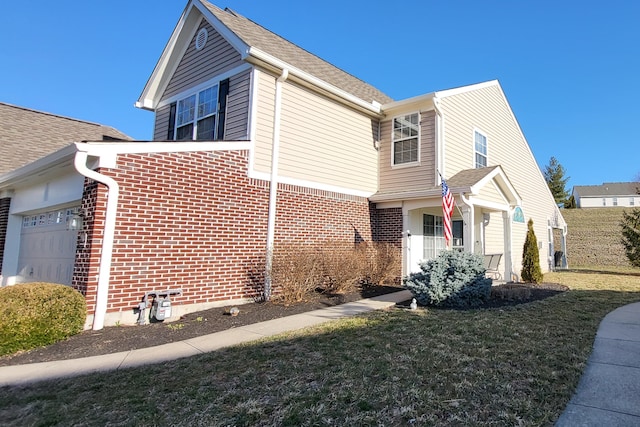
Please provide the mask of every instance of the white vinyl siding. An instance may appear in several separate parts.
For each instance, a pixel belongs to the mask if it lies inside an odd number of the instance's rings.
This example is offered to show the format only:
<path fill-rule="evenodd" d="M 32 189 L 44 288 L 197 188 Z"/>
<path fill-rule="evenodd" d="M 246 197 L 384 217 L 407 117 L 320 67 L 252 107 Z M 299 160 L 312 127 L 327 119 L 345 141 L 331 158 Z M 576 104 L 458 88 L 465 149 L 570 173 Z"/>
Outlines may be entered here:
<path fill-rule="evenodd" d="M 498 85 L 492 85 L 478 89 L 442 97 L 441 106 L 446 123 L 444 129 L 446 145 L 445 154 L 445 168 L 447 176 L 452 176 L 462 170 L 474 168 L 474 147 L 468 140 L 477 128 L 488 136 L 490 147 L 490 156 L 488 166 L 501 165 L 507 176 L 522 199 L 522 208 L 527 222 L 531 217 L 534 222 L 534 230 L 539 241 L 544 243 L 540 255 L 542 271 L 547 271 L 547 224 L 549 219 L 557 216 L 562 225 L 564 222 L 533 155 Z M 512 241 L 514 273 L 520 274 L 522 259 L 522 249 L 526 233 L 526 221 L 523 227 L 520 223 L 513 223 Z"/>
<path fill-rule="evenodd" d="M 392 132 L 392 119 L 381 122 L 380 128 L 379 171 L 380 169 L 379 186 L 379 192 L 405 191 L 415 189 L 423 189 L 437 185 L 436 181 L 435 148 L 435 111 L 420 112 L 420 159 L 419 164 L 409 167 L 393 167 Z"/>

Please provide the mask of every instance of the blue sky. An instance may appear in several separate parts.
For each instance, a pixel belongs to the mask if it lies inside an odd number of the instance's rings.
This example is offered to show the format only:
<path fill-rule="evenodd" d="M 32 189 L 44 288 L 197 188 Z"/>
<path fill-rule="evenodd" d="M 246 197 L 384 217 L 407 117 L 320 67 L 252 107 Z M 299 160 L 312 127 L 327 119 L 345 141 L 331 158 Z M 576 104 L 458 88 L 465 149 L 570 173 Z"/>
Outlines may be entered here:
<path fill-rule="evenodd" d="M 567 187 L 633 180 L 640 174 L 640 135 L 635 127 L 640 121 L 640 2 L 628 0 L 590 1 L 565 1 L 461 0 L 455 1 L 409 0 L 397 2 L 355 0 L 289 1 L 213 0 L 217 6 L 231 8 L 328 61 L 375 86 L 397 100 L 435 91 L 498 78 L 540 166 L 545 166 L 554 155 L 565 168 L 570 179 Z M 121 0 L 97 1 L 4 1 L 0 7 L 0 101 L 57 114 L 110 125 L 138 139 L 151 139 L 154 115 L 133 106 L 152 71 L 187 1 L 173 0 Z"/>

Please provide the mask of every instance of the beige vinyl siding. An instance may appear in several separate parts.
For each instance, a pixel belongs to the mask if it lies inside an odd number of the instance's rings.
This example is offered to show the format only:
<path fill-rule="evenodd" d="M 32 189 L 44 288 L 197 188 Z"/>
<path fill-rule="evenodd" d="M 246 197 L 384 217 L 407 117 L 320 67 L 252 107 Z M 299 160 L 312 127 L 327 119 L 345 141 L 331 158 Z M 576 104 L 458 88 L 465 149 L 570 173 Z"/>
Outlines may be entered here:
<path fill-rule="evenodd" d="M 191 41 L 186 51 L 168 85 L 163 95 L 161 100 L 169 98 L 201 83 L 205 82 L 222 73 L 243 64 L 240 54 L 218 33 L 213 28 L 208 22 L 203 20 L 196 33 L 203 27 L 207 29 L 208 33 L 208 40 L 204 48 L 198 51 L 195 47 L 195 35 Z"/>
<path fill-rule="evenodd" d="M 154 134 L 153 139 L 157 141 L 164 141 L 168 139 L 169 118 L 170 112 L 170 105 L 166 105 L 166 106 L 159 108 L 155 111 L 155 117 Z"/>
<path fill-rule="evenodd" d="M 393 119 L 382 121 L 381 126 L 381 137 L 379 159 L 379 168 L 380 172 L 379 191 L 384 192 L 418 190 L 432 187 L 437 184 L 435 177 L 435 111 L 427 111 L 420 113 L 420 128 L 420 157 L 418 165 L 404 166 L 393 166 L 392 129 Z"/>
<path fill-rule="evenodd" d="M 255 122 L 254 161 L 254 170 L 265 173 L 270 173 L 271 157 L 271 151 L 273 136 L 274 104 L 275 90 L 275 77 L 260 71 L 256 71 L 257 97 L 256 104 L 257 114 Z"/>
<path fill-rule="evenodd" d="M 280 157 L 279 170 L 281 176 L 366 192 L 375 193 L 377 186 L 377 152 L 374 145 L 373 127 L 371 119 L 331 100 L 319 96 L 306 89 L 288 81 L 283 84 Z"/>
<path fill-rule="evenodd" d="M 504 205 L 507 206 L 508 202 L 500 189 L 495 185 L 493 181 L 491 181 L 484 186 L 480 191 L 478 198 L 490 202 Z"/>
<path fill-rule="evenodd" d="M 449 96 L 442 97 L 442 110 L 446 120 L 445 131 L 446 148 L 445 153 L 445 166 L 447 175 L 452 176 L 460 170 L 474 168 L 474 147 L 473 140 L 474 128 L 486 135 L 488 148 L 487 158 L 488 166 L 501 165 L 521 198 L 525 220 L 532 218 L 534 222 L 534 229 L 538 240 L 544 242 L 540 252 L 541 266 L 545 272 L 548 267 L 546 260 L 548 253 L 547 220 L 557 215 L 562 219 L 537 164 L 520 132 L 519 126 L 512 116 L 510 109 L 497 85 L 487 87 Z M 523 237 L 521 227 L 513 227 L 513 262 L 515 266 L 521 265 Z M 526 236 L 526 225 L 523 232 Z"/>
<path fill-rule="evenodd" d="M 250 88 L 251 70 L 247 70 L 230 78 L 229 91 L 225 123 L 225 127 L 224 140 L 248 140 L 248 131 Z"/>

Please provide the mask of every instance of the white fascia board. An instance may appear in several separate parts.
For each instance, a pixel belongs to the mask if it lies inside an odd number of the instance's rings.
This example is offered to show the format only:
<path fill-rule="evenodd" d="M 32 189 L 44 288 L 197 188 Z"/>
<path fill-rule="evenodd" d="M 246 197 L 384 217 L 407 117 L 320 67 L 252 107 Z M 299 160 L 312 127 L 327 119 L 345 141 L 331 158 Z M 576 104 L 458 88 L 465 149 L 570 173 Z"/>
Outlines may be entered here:
<path fill-rule="evenodd" d="M 261 62 L 268 64 L 281 70 L 287 69 L 290 76 L 294 76 L 312 85 L 338 97 L 367 111 L 377 116 L 382 116 L 381 106 L 378 102 L 370 103 L 365 101 L 314 76 L 301 70 L 262 51 L 254 47 L 250 47 L 248 51 L 249 56 L 254 58 Z"/>
<path fill-rule="evenodd" d="M 432 106 L 428 110 L 433 110 L 433 99 L 435 96 L 435 92 L 431 93 L 425 94 L 402 100 L 389 102 L 390 103 L 383 104 L 381 108 L 385 114 L 401 109 L 408 109 L 412 108 L 416 109 L 425 104 L 429 104 Z"/>
<path fill-rule="evenodd" d="M 74 143 L 75 147 L 78 151 L 86 152 L 92 156 L 109 158 L 115 154 L 137 154 L 160 153 L 189 152 L 196 152 L 205 151 L 209 152 L 220 151 L 234 151 L 249 150 L 252 144 L 248 141 L 223 141 L 201 142 L 196 141 L 190 142 L 172 142 L 132 142 L 128 143 L 98 142 Z"/>
<path fill-rule="evenodd" d="M 193 5 L 190 0 L 187 4 L 171 35 L 169 40 L 164 49 L 155 67 L 135 105 L 138 108 L 152 110 L 155 108 L 154 101 L 159 91 L 159 87 L 168 67 L 173 51 L 175 50 L 178 39 L 184 28 Z"/>
<path fill-rule="evenodd" d="M 0 176 L 0 188 L 5 188 L 15 184 L 16 183 L 35 176 L 40 175 L 51 169 L 68 162 L 73 156 L 76 151 L 75 144 L 71 144 L 33 162 Z"/>
<path fill-rule="evenodd" d="M 442 98 L 456 95 L 481 89 L 494 86 L 500 86 L 498 80 L 493 80 L 479 83 L 465 86 L 435 92 L 435 97 Z"/>
<path fill-rule="evenodd" d="M 508 200 L 516 205 L 521 205 L 522 201 L 517 191 L 510 181 L 507 177 L 502 167 L 498 165 L 497 167 L 474 185 L 471 188 L 471 195 L 479 194 L 481 189 L 491 181 L 495 182 L 504 194 Z"/>
<path fill-rule="evenodd" d="M 212 26 L 234 49 L 240 53 L 242 60 L 246 58 L 249 50 L 249 46 L 224 24 L 199 1 L 198 0 L 194 0 L 193 4 L 207 20 Z"/>
<path fill-rule="evenodd" d="M 228 42 L 245 58 L 247 54 L 248 46 L 223 24 L 198 0 L 191 0 L 185 8 L 155 68 L 135 106 L 142 109 L 155 110 L 158 106 L 159 100 L 177 67 L 203 18 L 204 17 L 224 39 Z"/>
<path fill-rule="evenodd" d="M 506 212 L 510 211 L 511 207 L 507 204 L 503 204 L 485 200 L 471 195 L 468 199 L 471 204 L 476 207 L 480 207 L 495 211 L 499 211 Z"/>
<path fill-rule="evenodd" d="M 436 197 L 441 198 L 441 189 L 436 189 L 424 190 L 382 194 L 374 195 L 370 197 L 370 200 L 377 203 L 382 202 L 401 201 L 405 200 L 424 199 Z M 455 192 L 451 188 L 452 193 Z"/>

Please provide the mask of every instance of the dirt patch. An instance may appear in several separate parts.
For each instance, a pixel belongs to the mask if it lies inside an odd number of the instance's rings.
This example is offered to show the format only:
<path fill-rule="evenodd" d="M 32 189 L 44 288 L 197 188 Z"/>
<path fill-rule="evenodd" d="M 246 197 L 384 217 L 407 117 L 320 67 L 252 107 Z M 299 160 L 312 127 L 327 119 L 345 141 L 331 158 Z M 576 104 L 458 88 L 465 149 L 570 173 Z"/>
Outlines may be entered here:
<path fill-rule="evenodd" d="M 287 306 L 271 302 L 240 305 L 237 316 L 229 316 L 229 306 L 188 314 L 176 321 L 150 324 L 142 326 L 129 326 L 107 327 L 99 331 L 85 331 L 66 340 L 49 346 L 0 358 L 0 366 L 16 365 L 87 357 L 151 347 L 196 337 L 273 319 L 333 306 L 402 290 L 403 288 L 391 286 L 378 286 L 364 289 L 353 293 L 337 295 L 328 295 L 316 294 L 312 300 Z M 491 308 L 508 306 L 525 303 L 546 298 L 568 290 L 566 286 L 551 284 L 521 285 L 530 287 L 531 292 L 526 299 L 491 298 L 482 308 Z M 401 308 L 409 305 L 410 301 L 398 304 Z"/>

